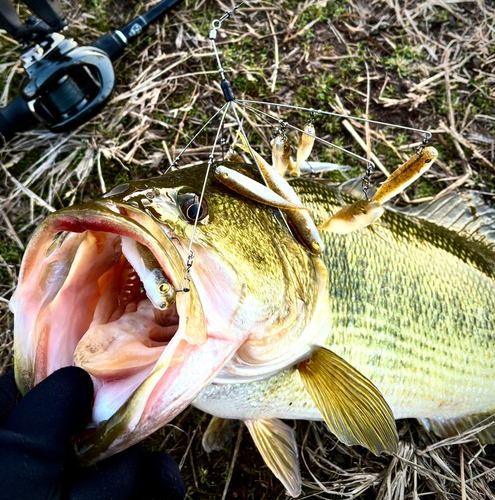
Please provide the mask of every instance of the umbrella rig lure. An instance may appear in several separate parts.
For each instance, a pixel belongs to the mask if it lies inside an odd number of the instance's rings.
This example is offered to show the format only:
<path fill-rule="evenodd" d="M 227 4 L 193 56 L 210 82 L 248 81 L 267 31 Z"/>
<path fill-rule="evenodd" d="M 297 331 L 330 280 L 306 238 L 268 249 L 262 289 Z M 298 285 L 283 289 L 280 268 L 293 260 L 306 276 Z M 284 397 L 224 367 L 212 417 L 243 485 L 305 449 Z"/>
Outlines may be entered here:
<path fill-rule="evenodd" d="M 175 292 L 188 292 L 194 257 L 192 247 L 196 228 L 203 214 L 201 209 L 208 177 L 212 169 L 217 180 L 238 194 L 280 210 L 283 214 L 282 218 L 296 237 L 310 253 L 318 255 L 325 249 L 319 233 L 323 230 L 343 235 L 368 226 L 377 231 L 373 224 L 384 212 L 383 204 L 391 198 L 397 195 L 428 170 L 437 157 L 436 148 L 427 145 L 433 134 L 424 130 L 331 112 L 277 103 L 236 99 L 230 83 L 226 78 L 216 43 L 216 37 L 222 26 L 245 2 L 241 2 L 221 17 L 213 21 L 209 36 L 216 59 L 225 103 L 199 130 L 169 166 L 164 174 L 178 168 L 182 156 L 212 121 L 220 115 L 220 121 L 208 160 L 201 192 L 189 217 L 194 222 L 188 252 L 183 287 Z M 375 167 L 372 161 L 317 136 L 314 123 L 317 116 L 328 116 L 344 118 L 421 133 L 424 139 L 413 156 L 390 175 L 370 199 L 369 193 L 371 174 Z M 335 165 L 308 161 L 315 141 L 337 149 L 364 162 L 366 169 L 361 181 L 364 198 L 342 208 L 320 226 L 316 226 L 309 212 L 301 202 L 297 194 L 285 178 L 287 176 L 298 177 L 302 172 L 312 174 L 334 169 Z M 264 180 L 263 184 L 237 171 L 222 165 L 216 165 L 214 157 L 226 116 L 230 112 L 238 126 L 239 148 L 250 155 Z M 274 125 L 274 135 L 271 141 L 273 163 L 269 163 L 253 150 L 238 114 L 238 107 Z M 272 106 L 309 113 L 303 129 L 252 106 Z M 291 156 L 291 146 L 287 134 L 288 130 L 300 133 L 295 162 Z M 227 154 L 225 160 L 243 163 L 242 157 L 231 148 Z"/>

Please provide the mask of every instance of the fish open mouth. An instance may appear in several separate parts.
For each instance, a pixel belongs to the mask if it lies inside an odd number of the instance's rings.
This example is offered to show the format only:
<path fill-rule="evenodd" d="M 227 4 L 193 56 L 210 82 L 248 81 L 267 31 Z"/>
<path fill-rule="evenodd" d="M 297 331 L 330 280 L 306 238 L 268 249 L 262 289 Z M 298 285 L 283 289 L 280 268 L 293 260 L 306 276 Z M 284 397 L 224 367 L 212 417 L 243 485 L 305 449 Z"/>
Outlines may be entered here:
<path fill-rule="evenodd" d="M 184 409 L 221 367 L 225 356 L 220 356 L 207 367 L 201 384 L 191 384 L 190 376 L 183 382 L 184 370 L 207 340 L 206 324 L 200 301 L 193 282 L 188 293 L 179 293 L 168 303 L 157 303 L 153 296 L 154 283 L 143 283 L 143 272 L 137 268 L 143 253 L 154 262 L 163 280 L 175 289 L 181 288 L 185 272 L 184 259 L 161 227 L 146 214 L 131 207 L 111 207 L 94 203 L 88 206 L 65 209 L 50 216 L 37 231 L 25 254 L 18 288 L 10 305 L 15 315 L 16 377 L 20 390 L 24 393 L 57 369 L 65 366 L 78 365 L 91 374 L 95 388 L 92 425 L 76 441 L 76 451 L 89 463 L 126 448 L 149 434 Z M 210 343 L 216 350 L 225 340 L 213 338 Z M 181 394 L 164 397 L 172 388 Z M 163 417 L 164 409 L 159 405 L 168 405 L 165 422 Z M 140 249 L 141 254 L 136 257 L 135 248 Z"/>

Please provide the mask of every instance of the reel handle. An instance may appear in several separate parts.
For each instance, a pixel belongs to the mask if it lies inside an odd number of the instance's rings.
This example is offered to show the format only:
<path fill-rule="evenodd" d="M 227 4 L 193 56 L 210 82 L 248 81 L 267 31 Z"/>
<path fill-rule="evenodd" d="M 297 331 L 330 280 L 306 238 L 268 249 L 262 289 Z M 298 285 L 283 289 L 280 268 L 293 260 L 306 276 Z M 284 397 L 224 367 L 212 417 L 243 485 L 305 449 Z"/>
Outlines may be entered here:
<path fill-rule="evenodd" d="M 65 17 L 62 12 L 58 0 L 23 0 L 30 10 L 38 16 L 55 31 L 60 31 L 66 26 L 64 21 Z"/>
<path fill-rule="evenodd" d="M 23 25 L 18 15 L 16 10 L 10 0 L 0 0 L 0 28 L 4 29 L 10 34 L 15 37 L 18 30 L 24 26 Z"/>

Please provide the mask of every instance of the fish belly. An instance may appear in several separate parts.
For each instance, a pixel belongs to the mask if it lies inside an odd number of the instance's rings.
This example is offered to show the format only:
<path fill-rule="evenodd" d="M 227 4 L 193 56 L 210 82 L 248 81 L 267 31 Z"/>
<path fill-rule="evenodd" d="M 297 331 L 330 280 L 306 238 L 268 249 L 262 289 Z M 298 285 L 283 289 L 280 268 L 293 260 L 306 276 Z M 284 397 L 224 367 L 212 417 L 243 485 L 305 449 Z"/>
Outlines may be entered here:
<path fill-rule="evenodd" d="M 322 233 L 326 249 L 322 259 L 329 271 L 330 289 L 328 306 L 331 318 L 324 346 L 341 356 L 373 382 L 382 393 L 397 418 L 452 419 L 495 412 L 495 284 L 489 256 L 483 254 L 484 250 L 454 233 L 418 219 L 409 219 L 399 214 L 386 212 L 380 229 L 381 236 L 366 228 L 347 235 Z M 195 406 L 222 418 L 267 418 L 322 419 L 306 391 L 295 367 L 288 368 L 265 380 L 234 384 L 210 384 L 194 402 Z M 306 183 L 299 192 L 303 205 L 313 207 L 313 216 L 317 225 L 340 208 L 326 188 Z"/>

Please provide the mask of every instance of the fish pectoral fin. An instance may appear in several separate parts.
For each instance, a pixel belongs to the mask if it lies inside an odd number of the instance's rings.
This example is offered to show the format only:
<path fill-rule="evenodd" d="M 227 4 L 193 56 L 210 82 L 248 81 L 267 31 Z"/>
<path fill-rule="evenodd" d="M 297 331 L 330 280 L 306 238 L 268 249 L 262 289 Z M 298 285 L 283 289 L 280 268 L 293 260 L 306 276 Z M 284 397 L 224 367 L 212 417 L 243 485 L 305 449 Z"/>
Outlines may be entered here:
<path fill-rule="evenodd" d="M 240 423 L 239 420 L 221 418 L 213 416 L 203 436 L 202 443 L 204 449 L 208 454 L 212 451 L 219 451 L 223 449 L 229 440 L 230 441 L 236 433 Z"/>
<path fill-rule="evenodd" d="M 448 419 L 435 419 L 427 418 L 417 419 L 420 423 L 428 432 L 432 432 L 439 437 L 443 439 L 451 437 L 456 437 L 460 434 L 472 430 L 473 438 L 475 438 L 482 444 L 495 444 L 495 415 L 491 412 L 482 414 L 470 415 L 463 417 Z"/>
<path fill-rule="evenodd" d="M 295 498 L 301 494 L 301 479 L 297 447 L 294 429 L 289 426 L 278 419 L 248 419 L 244 421 L 252 437 L 266 464 L 274 474 L 283 484 L 290 495 Z"/>
<path fill-rule="evenodd" d="M 308 359 L 296 365 L 303 383 L 330 430 L 343 442 L 348 445 L 359 444 L 367 448 L 377 455 L 385 451 L 392 453 L 397 450 L 398 436 L 392 411 L 378 389 L 363 375 L 343 359 L 328 349 L 321 347 L 317 347 Z"/>

